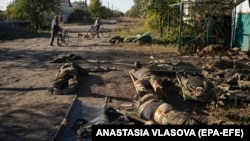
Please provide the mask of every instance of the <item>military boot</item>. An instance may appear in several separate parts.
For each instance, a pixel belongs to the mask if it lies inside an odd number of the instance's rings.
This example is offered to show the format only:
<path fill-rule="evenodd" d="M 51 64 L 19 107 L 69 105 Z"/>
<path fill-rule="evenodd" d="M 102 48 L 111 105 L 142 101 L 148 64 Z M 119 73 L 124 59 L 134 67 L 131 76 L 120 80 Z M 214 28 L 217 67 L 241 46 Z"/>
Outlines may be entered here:
<path fill-rule="evenodd" d="M 76 91 L 78 87 L 78 82 L 76 78 L 70 78 L 68 81 L 68 87 L 63 88 L 62 91 L 63 94 L 70 94 Z"/>
<path fill-rule="evenodd" d="M 46 90 L 48 90 L 48 93 L 49 91 L 51 95 L 61 95 L 62 93 L 63 92 L 59 89 L 54 87 L 50 87 Z"/>
<path fill-rule="evenodd" d="M 174 110 L 171 111 L 165 114 L 165 116 L 161 118 L 161 125 L 197 125 L 200 123 L 198 122 L 197 121 L 197 120 L 189 116 L 188 113 Z"/>
<path fill-rule="evenodd" d="M 219 125 L 223 122 L 220 120 L 215 118 L 215 117 L 207 115 L 193 115 L 192 118 L 197 119 L 195 120 L 199 121 L 200 124 L 205 125 Z"/>

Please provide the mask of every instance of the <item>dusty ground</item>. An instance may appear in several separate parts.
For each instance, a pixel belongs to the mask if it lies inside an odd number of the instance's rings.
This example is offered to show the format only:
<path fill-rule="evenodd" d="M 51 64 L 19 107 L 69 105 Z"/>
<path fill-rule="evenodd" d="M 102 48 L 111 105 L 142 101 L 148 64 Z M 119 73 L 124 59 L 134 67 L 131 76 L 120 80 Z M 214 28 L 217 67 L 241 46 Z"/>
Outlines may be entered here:
<path fill-rule="evenodd" d="M 49 46 L 50 36 L 44 36 L 35 38 L 10 40 L 0 42 L 0 57 L 1 67 L 0 71 L 1 75 L 0 90 L 0 140 L 11 141 L 43 141 L 51 140 L 55 134 L 73 99 L 75 94 L 69 95 L 50 95 L 47 91 L 47 87 L 50 87 L 54 81 L 55 74 L 63 63 L 48 63 L 56 56 L 62 54 L 72 54 L 79 55 L 83 58 L 76 62 L 84 68 L 88 68 L 98 66 L 115 66 L 121 70 L 101 73 L 90 73 L 90 75 L 82 78 L 81 85 L 76 94 L 86 101 L 90 101 L 108 96 L 112 97 L 112 101 L 111 105 L 119 109 L 121 104 L 127 103 L 132 101 L 132 97 L 136 92 L 128 72 L 134 66 L 134 61 L 142 61 L 149 60 L 149 56 L 153 55 L 157 57 L 162 57 L 172 62 L 181 60 L 186 61 L 193 61 L 197 58 L 194 56 L 178 56 L 178 54 L 172 53 L 166 47 L 152 46 L 138 46 L 132 43 L 116 44 L 111 44 L 106 41 L 109 40 L 104 38 L 89 40 L 81 39 L 77 45 L 63 46 Z M 236 124 L 245 124 L 246 118 L 249 122 L 249 116 L 243 113 L 249 113 L 249 106 L 240 107 L 235 110 L 231 108 L 208 108 L 206 106 L 191 102 L 187 102 L 180 105 L 173 105 L 180 109 L 188 105 L 190 109 L 184 108 L 188 111 L 205 111 L 221 119 L 236 122 Z M 96 59 L 106 61 L 106 63 L 93 63 L 86 61 L 89 59 Z M 119 28 L 119 25 L 114 24 L 107 26 L 113 29 Z M 234 116 L 230 118 L 229 114 L 234 114 L 240 116 L 235 118 Z M 89 26 L 81 26 L 80 30 L 86 29 Z M 71 27 L 75 29 L 80 27 Z M 116 34 L 113 31 L 112 36 Z"/>

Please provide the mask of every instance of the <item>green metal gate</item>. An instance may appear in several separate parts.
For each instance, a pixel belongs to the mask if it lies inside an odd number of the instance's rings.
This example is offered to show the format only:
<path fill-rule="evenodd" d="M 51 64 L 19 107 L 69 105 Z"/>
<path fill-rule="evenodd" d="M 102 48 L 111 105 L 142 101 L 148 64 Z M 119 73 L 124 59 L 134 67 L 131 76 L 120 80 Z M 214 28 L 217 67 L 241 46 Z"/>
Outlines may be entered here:
<path fill-rule="evenodd" d="M 250 42 L 250 13 L 244 14 L 246 13 L 242 14 L 242 13 L 237 15 L 238 18 L 237 19 L 236 27 L 235 38 L 235 45 L 241 47 L 242 51 L 249 51 L 250 46 L 249 42 Z"/>

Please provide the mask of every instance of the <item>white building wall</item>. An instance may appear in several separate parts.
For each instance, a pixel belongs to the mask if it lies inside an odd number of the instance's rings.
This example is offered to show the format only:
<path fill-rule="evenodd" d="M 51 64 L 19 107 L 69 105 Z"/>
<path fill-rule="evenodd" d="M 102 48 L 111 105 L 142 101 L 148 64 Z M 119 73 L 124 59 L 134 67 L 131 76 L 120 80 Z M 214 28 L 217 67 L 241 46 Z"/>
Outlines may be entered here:
<path fill-rule="evenodd" d="M 69 0 L 63 0 L 61 4 L 61 13 L 60 13 L 62 17 L 62 19 L 64 23 L 68 22 L 68 19 L 70 15 L 73 11 L 73 10 L 70 4 L 69 5 Z"/>
<path fill-rule="evenodd" d="M 241 13 L 250 13 L 249 2 L 249 0 L 245 0 L 245 1 L 236 6 L 236 14 Z"/>
<path fill-rule="evenodd" d="M 241 14 L 250 14 L 250 2 L 249 2 L 250 0 L 246 0 L 236 6 L 232 11 L 232 43 L 235 43 L 236 41 L 236 33 L 237 23 L 238 15 Z"/>
<path fill-rule="evenodd" d="M 184 2 L 184 7 L 183 11 L 184 17 L 183 18 L 184 22 L 188 23 L 188 19 L 189 21 L 191 19 L 190 14 L 193 14 L 191 13 L 190 12 L 190 8 L 194 7 L 196 4 L 196 2 L 201 2 L 204 0 L 182 0 L 183 4 Z"/>
<path fill-rule="evenodd" d="M 190 11 L 189 13 L 189 7 L 193 7 L 195 4 L 195 2 L 202 2 L 202 0 L 183 0 L 181 1 L 185 4 L 184 7 L 184 15 L 189 15 Z"/>
<path fill-rule="evenodd" d="M 232 17 L 234 22 L 235 21 L 237 24 L 237 15 L 240 13 L 250 13 L 249 2 L 249 0 L 245 0 L 245 1 L 241 3 L 234 8 L 232 12 Z"/>

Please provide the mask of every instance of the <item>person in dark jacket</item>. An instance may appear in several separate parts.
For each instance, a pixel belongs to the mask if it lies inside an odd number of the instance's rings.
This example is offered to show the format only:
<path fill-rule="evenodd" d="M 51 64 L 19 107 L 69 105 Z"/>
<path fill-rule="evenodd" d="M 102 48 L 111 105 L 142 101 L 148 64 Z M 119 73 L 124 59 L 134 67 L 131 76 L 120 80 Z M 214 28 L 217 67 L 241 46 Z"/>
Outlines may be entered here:
<path fill-rule="evenodd" d="M 51 36 L 50 45 L 53 46 L 54 38 L 57 36 L 60 29 L 58 16 L 55 16 L 53 20 L 52 19 L 51 28 Z"/>

